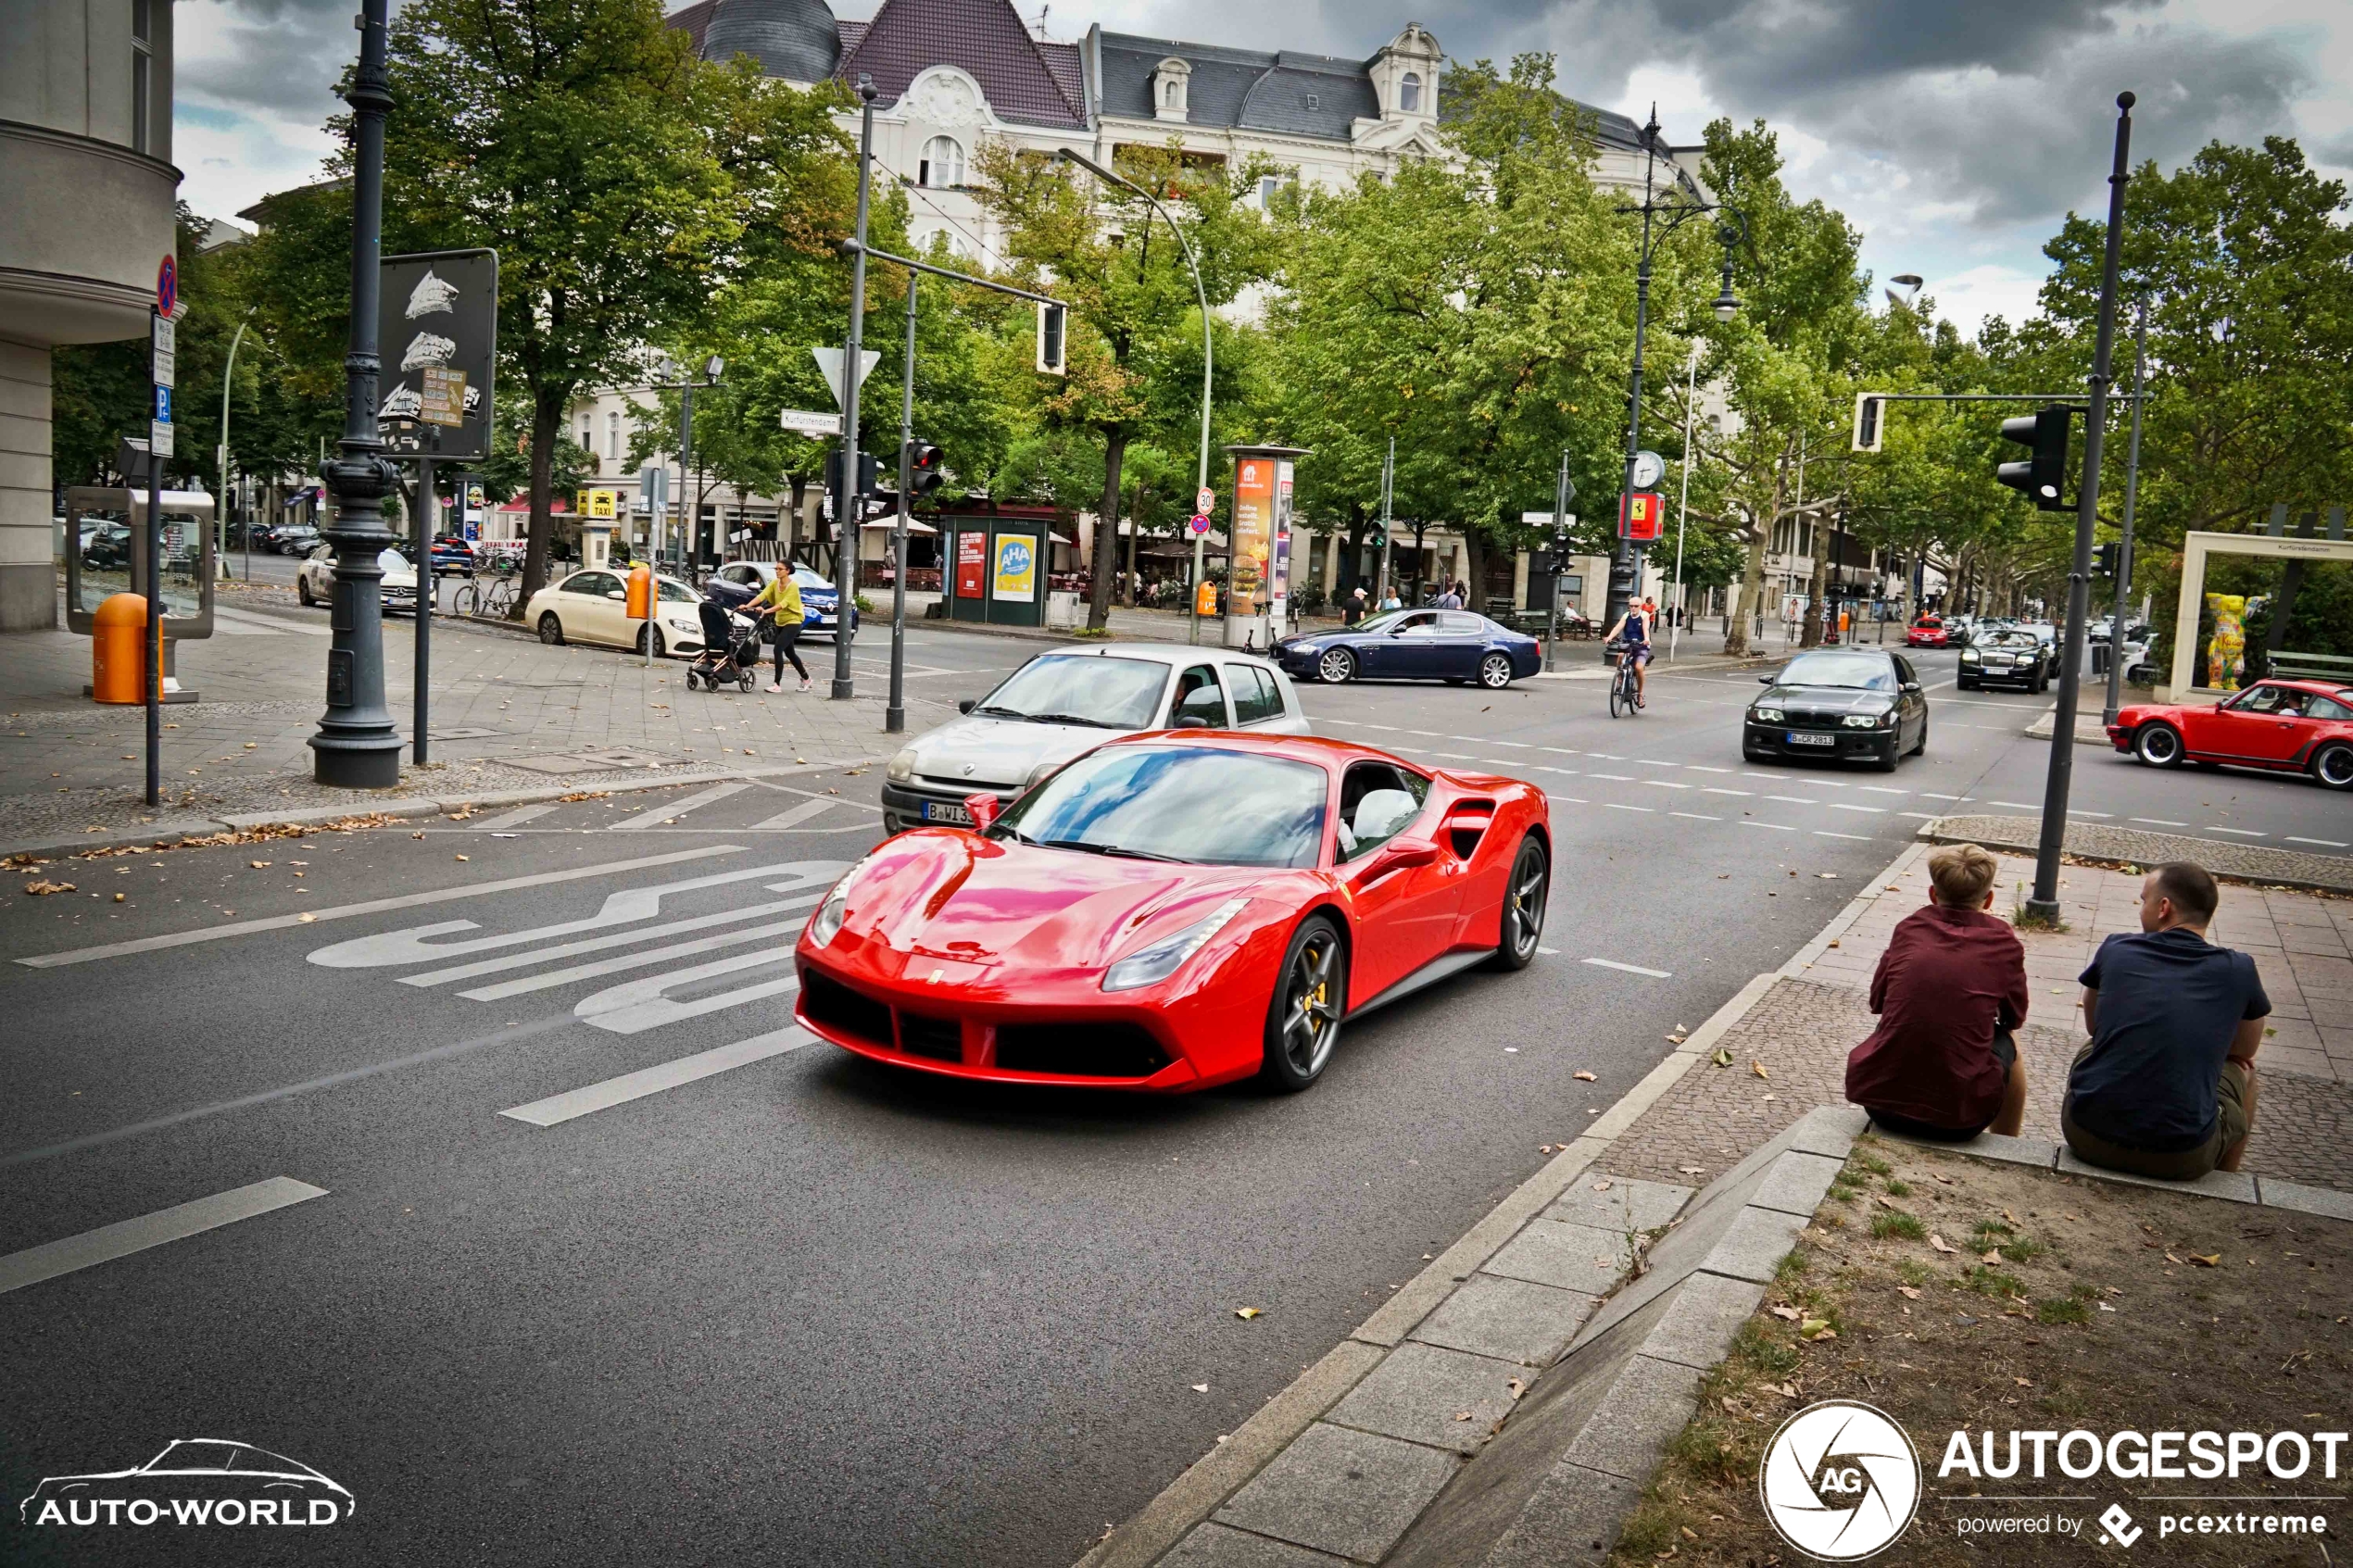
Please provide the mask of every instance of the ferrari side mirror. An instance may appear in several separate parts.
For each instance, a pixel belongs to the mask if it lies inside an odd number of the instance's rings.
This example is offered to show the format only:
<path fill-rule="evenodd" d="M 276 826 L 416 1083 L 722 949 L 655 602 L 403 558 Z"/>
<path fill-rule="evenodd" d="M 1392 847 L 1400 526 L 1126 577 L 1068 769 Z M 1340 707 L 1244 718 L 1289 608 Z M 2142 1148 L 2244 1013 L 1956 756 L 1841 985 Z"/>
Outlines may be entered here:
<path fill-rule="evenodd" d="M 1379 860 L 1382 869 L 1404 869 L 1429 865 L 1439 859 L 1441 851 L 1436 844 L 1425 839 L 1400 837 L 1390 841 L 1382 849 Z"/>

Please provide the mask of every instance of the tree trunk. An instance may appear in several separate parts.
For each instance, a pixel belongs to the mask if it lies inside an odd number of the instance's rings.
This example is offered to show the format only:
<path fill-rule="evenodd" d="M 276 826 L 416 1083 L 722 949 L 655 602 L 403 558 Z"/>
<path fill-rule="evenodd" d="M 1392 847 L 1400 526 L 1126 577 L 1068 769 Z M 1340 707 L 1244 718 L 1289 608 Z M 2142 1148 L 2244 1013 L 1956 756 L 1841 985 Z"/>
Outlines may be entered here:
<path fill-rule="evenodd" d="M 1817 523 L 1812 542 L 1814 546 L 1808 591 L 1808 601 L 1801 640 L 1801 647 L 1813 648 L 1821 645 L 1826 622 L 1825 601 L 1827 591 L 1827 524 Z"/>
<path fill-rule="evenodd" d="M 1361 503 L 1352 504 L 1350 526 L 1337 583 L 1330 595 L 1336 608 L 1344 595 L 1353 590 L 1362 578 L 1361 564 L 1366 535 L 1372 521 L 1367 509 Z"/>
<path fill-rule="evenodd" d="M 1463 528 L 1466 581 L 1461 588 L 1466 608 L 1478 611 L 1486 595 L 1488 540 L 1481 526 L 1466 523 Z"/>
<path fill-rule="evenodd" d="M 1762 527 L 1745 547 L 1743 578 L 1733 590 L 1728 615 L 1724 651 L 1729 658 L 1749 656 L 1749 626 L 1762 602 L 1764 574 L 1768 534 Z"/>
<path fill-rule="evenodd" d="M 568 394 L 555 396 L 544 390 L 535 403 L 529 483 L 530 508 L 522 580 L 510 617 L 521 621 L 526 602 L 546 584 L 552 533 L 552 462 Z"/>
<path fill-rule="evenodd" d="M 1098 516 L 1091 558 L 1088 628 L 1099 631 L 1107 627 L 1113 580 L 1117 569 L 1117 522 L 1125 450 L 1129 437 L 1124 426 L 1113 426 L 1106 433 L 1106 478 Z"/>
<path fill-rule="evenodd" d="M 1133 608 L 1137 601 L 1135 588 L 1140 528 L 1131 516 L 1124 554 L 1124 565 L 1119 584 L 1119 599 L 1122 604 Z M 1141 513 L 1145 508 L 1150 494 L 1148 487 L 1139 487 L 1138 513 Z"/>

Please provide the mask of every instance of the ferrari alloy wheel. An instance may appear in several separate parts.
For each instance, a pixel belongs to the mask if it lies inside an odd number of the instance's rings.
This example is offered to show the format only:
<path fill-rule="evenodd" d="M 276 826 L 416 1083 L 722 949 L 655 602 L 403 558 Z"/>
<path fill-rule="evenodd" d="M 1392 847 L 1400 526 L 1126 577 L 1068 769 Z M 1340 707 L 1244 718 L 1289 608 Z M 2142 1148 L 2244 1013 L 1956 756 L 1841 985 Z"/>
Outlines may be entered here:
<path fill-rule="evenodd" d="M 1524 969 L 1537 953 L 1544 921 L 1549 893 L 1549 859 L 1541 841 L 1533 833 L 1523 838 L 1515 859 L 1501 913 L 1499 946 L 1488 967 L 1507 972 Z"/>
<path fill-rule="evenodd" d="M 2183 748 L 2181 734 L 2171 726 L 2158 721 L 2144 725 L 2135 734 L 2133 740 L 2133 753 L 2141 760 L 2156 768 L 2175 768 L 2183 760 Z"/>
<path fill-rule="evenodd" d="M 564 641 L 563 630 L 557 615 L 552 612 L 546 612 L 540 617 L 537 627 L 539 640 L 546 646 L 560 646 Z"/>
<path fill-rule="evenodd" d="M 1514 678 L 1511 659 L 1501 653 L 1490 653 L 1483 658 L 1479 669 L 1479 679 L 1482 685 L 1490 689 L 1499 690 L 1507 687 Z"/>
<path fill-rule="evenodd" d="M 1276 1088 L 1293 1093 L 1307 1088 L 1320 1076 L 1328 1060 L 1346 1010 L 1346 954 L 1338 930 L 1327 917 L 1318 915 L 1302 922 L 1286 953 L 1265 1028 L 1264 1078 Z"/>
<path fill-rule="evenodd" d="M 1327 684 L 1344 684 L 1353 679 L 1356 671 L 1356 659 L 1351 651 L 1343 647 L 1327 649 L 1319 658 L 1317 663 L 1317 673 L 1320 680 Z"/>
<path fill-rule="evenodd" d="M 2321 751 L 2313 761 L 2313 776 L 2322 786 L 2338 791 L 2353 790 L 2353 747 L 2335 744 Z"/>

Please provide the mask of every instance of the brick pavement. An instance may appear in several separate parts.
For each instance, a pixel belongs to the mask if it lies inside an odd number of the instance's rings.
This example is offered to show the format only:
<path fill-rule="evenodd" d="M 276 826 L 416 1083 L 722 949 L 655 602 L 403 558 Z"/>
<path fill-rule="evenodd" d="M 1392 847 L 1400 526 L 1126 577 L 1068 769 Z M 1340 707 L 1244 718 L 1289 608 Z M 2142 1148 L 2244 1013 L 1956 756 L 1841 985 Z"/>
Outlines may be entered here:
<path fill-rule="evenodd" d="M 2103 823 L 2070 821 L 2062 847 L 2070 854 L 2143 866 L 2178 859 L 2196 859 L 2217 875 L 2323 891 L 2353 892 L 2353 859 L 2248 844 L 2192 837 Z M 1936 843 L 1977 843 L 1988 848 L 2012 850 L 2032 856 L 2040 843 L 2040 817 L 1969 815 L 1944 817 L 1923 826 L 1920 835 Z M 2347 814 L 2334 797 L 2316 793 L 2316 813 L 2335 809 L 2339 822 Z"/>
<path fill-rule="evenodd" d="M 1874 1025 L 1867 1002 L 1868 984 L 1894 924 L 1926 900 L 1926 854 L 1916 853 L 1855 901 L 1721 1038 L 1732 1066 L 1698 1065 L 1664 1095 L 1596 1164 L 1624 1175 L 1698 1185 L 1713 1178 L 1815 1106 L 1843 1104 L 1844 1056 Z M 2226 884 L 2211 935 L 2255 957 L 2275 1010 L 2259 1064 L 2267 1069 L 2246 1170 L 2353 1191 L 2353 899 Z M 2031 1085 L 2025 1135 L 2057 1139 L 2058 1101 L 2068 1064 L 2082 1043 L 2076 978 L 2094 946 L 2109 932 L 2137 930 L 2138 877 L 2099 868 L 2070 866 L 2060 887 L 2066 933 L 2021 932 L 2033 997 L 2028 1024 L 2017 1036 Z M 2006 856 L 1996 912 L 2004 912 L 2014 885 L 2031 880 L 2032 861 Z"/>

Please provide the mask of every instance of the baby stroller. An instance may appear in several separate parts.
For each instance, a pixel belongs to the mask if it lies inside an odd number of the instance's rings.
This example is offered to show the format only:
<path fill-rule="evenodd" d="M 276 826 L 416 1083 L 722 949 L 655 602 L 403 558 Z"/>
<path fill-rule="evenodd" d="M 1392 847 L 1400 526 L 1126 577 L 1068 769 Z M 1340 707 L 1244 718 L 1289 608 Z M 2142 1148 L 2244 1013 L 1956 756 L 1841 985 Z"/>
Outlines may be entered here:
<path fill-rule="evenodd" d="M 700 682 L 715 692 L 723 684 L 733 683 L 747 694 L 754 688 L 759 659 L 758 623 L 707 598 L 698 607 L 705 646 L 703 653 L 686 669 L 686 683 L 690 691 Z"/>

